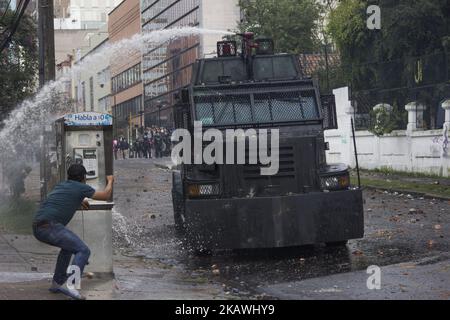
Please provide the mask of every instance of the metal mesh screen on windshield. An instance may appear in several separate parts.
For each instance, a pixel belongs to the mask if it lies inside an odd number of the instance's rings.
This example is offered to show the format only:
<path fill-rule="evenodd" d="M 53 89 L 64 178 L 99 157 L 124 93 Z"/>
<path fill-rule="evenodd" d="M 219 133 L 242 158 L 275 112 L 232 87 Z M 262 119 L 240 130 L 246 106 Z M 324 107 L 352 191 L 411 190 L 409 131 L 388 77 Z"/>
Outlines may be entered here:
<path fill-rule="evenodd" d="M 217 91 L 194 93 L 194 97 L 196 112 L 196 119 L 202 122 L 204 126 L 213 125 L 229 125 L 259 123 L 288 122 L 294 122 L 312 120 L 318 120 L 320 116 L 316 99 L 315 93 L 312 89 L 311 91 L 263 92 L 257 93 L 225 94 Z"/>

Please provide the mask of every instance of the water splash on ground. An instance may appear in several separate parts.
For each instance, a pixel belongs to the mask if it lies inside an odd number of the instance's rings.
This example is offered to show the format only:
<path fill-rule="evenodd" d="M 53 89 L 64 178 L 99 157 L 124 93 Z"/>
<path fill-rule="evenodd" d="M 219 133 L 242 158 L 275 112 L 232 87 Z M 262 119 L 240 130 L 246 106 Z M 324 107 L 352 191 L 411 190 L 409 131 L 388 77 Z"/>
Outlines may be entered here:
<path fill-rule="evenodd" d="M 113 227 L 113 235 L 116 241 L 115 241 L 117 245 L 124 244 L 129 247 L 134 245 L 135 242 L 133 241 L 129 226 L 124 216 L 114 208 L 112 209 Z"/>

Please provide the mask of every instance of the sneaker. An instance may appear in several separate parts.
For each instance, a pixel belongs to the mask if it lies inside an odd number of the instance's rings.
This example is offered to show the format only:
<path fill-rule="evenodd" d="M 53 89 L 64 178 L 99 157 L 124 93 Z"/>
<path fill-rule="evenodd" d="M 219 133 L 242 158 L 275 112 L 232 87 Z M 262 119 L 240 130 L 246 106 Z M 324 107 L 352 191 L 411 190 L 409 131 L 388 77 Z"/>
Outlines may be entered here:
<path fill-rule="evenodd" d="M 73 299 L 78 300 L 86 300 L 86 298 L 80 294 L 81 293 L 77 290 L 68 288 L 67 283 L 63 285 L 59 285 L 55 282 L 53 281 L 52 285 L 49 290 L 50 292 L 55 293 L 61 293 Z"/>
<path fill-rule="evenodd" d="M 61 286 L 62 285 L 60 285 L 53 280 L 52 283 L 51 287 L 49 289 L 50 292 L 55 294 L 58 293 Z"/>

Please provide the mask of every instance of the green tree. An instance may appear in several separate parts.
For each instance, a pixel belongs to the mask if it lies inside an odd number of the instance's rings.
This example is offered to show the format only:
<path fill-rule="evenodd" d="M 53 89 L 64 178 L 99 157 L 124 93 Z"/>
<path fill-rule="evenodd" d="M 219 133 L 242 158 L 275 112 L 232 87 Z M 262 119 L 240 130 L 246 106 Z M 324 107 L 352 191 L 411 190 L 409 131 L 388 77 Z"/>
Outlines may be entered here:
<path fill-rule="evenodd" d="M 238 27 L 240 31 L 254 32 L 257 36 L 273 38 L 276 44 L 277 51 L 287 53 L 301 53 L 314 51 L 318 48 L 317 29 L 318 29 L 317 22 L 319 18 L 320 10 L 320 6 L 313 0 L 259 0 L 255 1 L 249 0 L 240 0 L 239 3 L 245 17 Z"/>
<path fill-rule="evenodd" d="M 450 2 L 446 0 L 400 0 L 396 1 L 384 0 L 375 1 L 361 0 L 342 0 L 335 10 L 331 12 L 327 30 L 339 50 L 343 64 L 350 67 L 347 74 L 348 80 L 359 81 L 362 72 L 370 75 L 370 71 L 362 65 L 374 62 L 400 60 L 406 57 L 425 55 L 443 51 L 448 36 L 450 17 L 448 13 L 450 9 Z M 382 28 L 378 31 L 369 30 L 366 24 L 367 16 L 366 9 L 371 4 L 378 4 L 381 8 Z M 368 77 L 363 77 L 365 81 Z"/>
<path fill-rule="evenodd" d="M 19 26 L 10 43 L 9 47 L 4 50 L 0 53 L 0 120 L 4 119 L 18 103 L 35 93 L 38 67 L 37 33 L 36 22 L 29 15 L 25 14 L 21 20 Z M 14 17 L 13 12 L 9 11 L 0 22 L 0 30 L 10 24 Z"/>
<path fill-rule="evenodd" d="M 341 57 L 342 68 L 345 80 L 352 87 L 353 97 L 358 103 L 358 112 L 368 114 L 376 103 L 382 103 L 403 106 L 407 102 L 420 100 L 430 107 L 430 116 L 428 125 L 432 128 L 436 114 L 436 107 L 442 96 L 441 86 L 445 86 L 445 58 L 442 53 L 449 50 L 450 0 L 400 0 L 396 1 L 386 0 L 342 0 L 337 7 L 330 14 L 327 31 L 337 46 Z M 370 4 L 380 5 L 381 11 L 381 30 L 369 30 L 366 23 L 368 17 L 366 10 Z M 371 122 L 375 120 L 372 114 Z M 400 106 L 400 112 L 404 112 Z"/>

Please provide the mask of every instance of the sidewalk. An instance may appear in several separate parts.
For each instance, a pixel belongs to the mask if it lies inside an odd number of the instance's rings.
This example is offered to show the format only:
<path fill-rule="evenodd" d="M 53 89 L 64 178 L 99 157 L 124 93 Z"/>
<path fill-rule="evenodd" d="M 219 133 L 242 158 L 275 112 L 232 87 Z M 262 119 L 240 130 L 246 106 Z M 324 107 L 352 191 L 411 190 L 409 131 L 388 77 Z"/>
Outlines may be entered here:
<path fill-rule="evenodd" d="M 450 179 L 446 178 L 432 177 L 424 175 L 420 175 L 403 173 L 395 173 L 361 170 L 361 181 L 362 187 L 387 191 L 408 195 L 409 194 L 418 197 L 432 198 L 450 201 Z M 353 170 L 351 174 L 352 182 L 353 185 L 357 185 L 357 177 L 356 170 Z"/>
<path fill-rule="evenodd" d="M 30 235 L 8 235 L 0 234 L 0 300 L 68 300 L 65 296 L 59 294 L 55 295 L 47 291 L 51 284 L 52 274 L 48 272 L 53 270 L 58 252 L 55 248 L 42 244 L 37 241 Z M 114 298 L 114 279 L 84 279 L 83 284 L 84 288 L 83 292 L 88 298 L 98 300 Z"/>
<path fill-rule="evenodd" d="M 98 278 L 91 279 L 83 278 L 81 292 L 89 300 L 138 300 L 142 299 L 159 300 L 181 300 L 190 299 L 201 300 L 214 298 L 221 299 L 232 299 L 234 295 L 226 295 L 221 286 L 211 284 L 201 276 L 191 277 L 182 272 L 178 273 L 176 269 L 170 266 L 161 267 L 162 262 L 149 260 L 145 261 L 141 258 L 124 256 L 117 253 L 114 257 L 114 266 L 115 278 L 102 279 Z M 61 294 L 52 294 L 48 290 L 51 284 L 52 274 L 57 257 L 58 251 L 51 247 L 38 242 L 31 236 L 0 235 L 0 300 L 71 300 Z"/>

